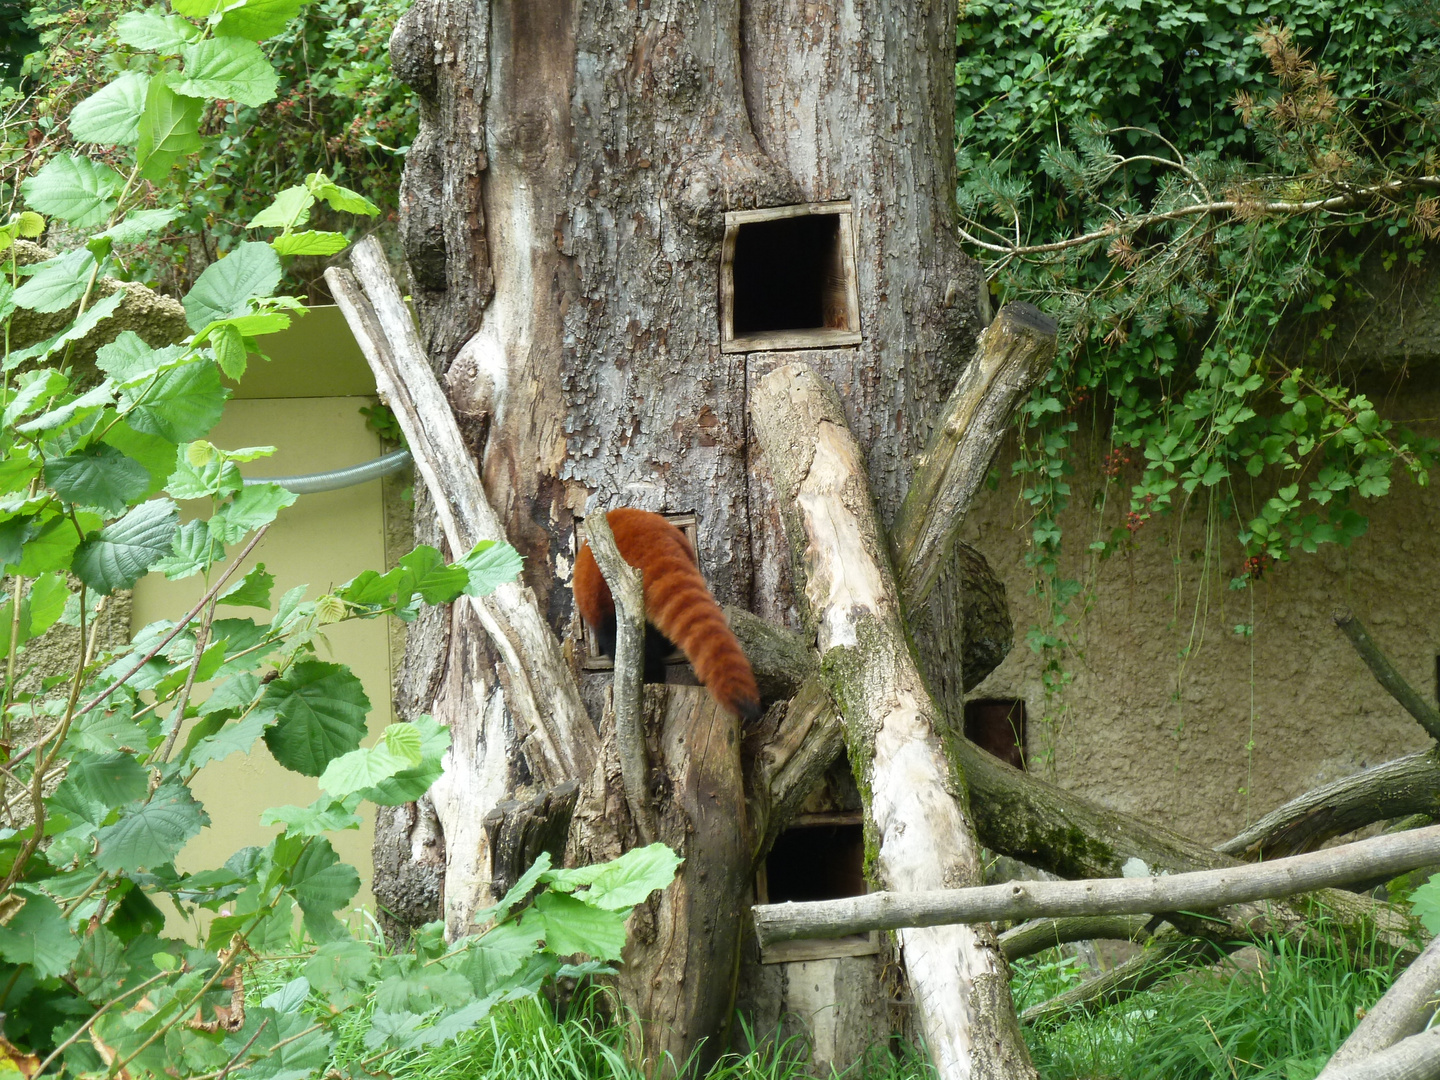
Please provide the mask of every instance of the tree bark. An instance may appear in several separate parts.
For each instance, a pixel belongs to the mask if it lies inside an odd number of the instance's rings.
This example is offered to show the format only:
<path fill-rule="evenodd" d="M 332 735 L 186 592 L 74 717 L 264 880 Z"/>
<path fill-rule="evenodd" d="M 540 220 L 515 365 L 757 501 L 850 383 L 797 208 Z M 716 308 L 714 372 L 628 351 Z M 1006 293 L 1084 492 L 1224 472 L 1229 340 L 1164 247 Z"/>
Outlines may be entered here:
<path fill-rule="evenodd" d="M 1370 1009 L 1331 1059 L 1317 1080 L 1330 1080 L 1346 1066 L 1363 1062 L 1372 1055 L 1389 1048 L 1401 1040 L 1422 1031 L 1436 1011 L 1435 997 L 1440 985 L 1440 938 L 1436 938 L 1416 958 L 1376 1005 Z"/>
<path fill-rule="evenodd" d="M 865 803 L 867 842 L 877 877 L 886 888 L 903 893 L 965 885 L 982 880 L 978 848 L 965 809 L 965 792 L 935 734 L 936 710 L 910 655 L 897 596 L 860 458 L 838 399 L 809 368 L 787 364 L 758 381 L 752 397 L 751 420 L 784 517 L 804 626 L 817 638 L 823 668 L 840 704 L 852 766 Z M 901 930 L 898 938 L 928 1047 L 942 1078 L 1034 1075 L 1010 1003 L 1008 972 L 989 927 L 952 926 Z"/>

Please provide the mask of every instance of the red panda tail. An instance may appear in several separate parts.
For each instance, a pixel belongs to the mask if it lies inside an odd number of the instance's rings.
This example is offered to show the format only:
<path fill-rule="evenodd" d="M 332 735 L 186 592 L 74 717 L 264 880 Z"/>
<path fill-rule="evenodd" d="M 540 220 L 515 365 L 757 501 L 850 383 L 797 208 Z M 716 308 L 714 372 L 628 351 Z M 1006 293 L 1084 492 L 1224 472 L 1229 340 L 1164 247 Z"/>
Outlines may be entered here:
<path fill-rule="evenodd" d="M 736 713 L 747 723 L 760 716 L 760 697 L 750 664 L 699 572 L 692 546 L 681 531 L 658 514 L 632 509 L 616 509 L 607 514 L 621 557 L 641 570 L 647 619 L 686 654 L 697 676 L 720 704 Z M 594 562 L 587 545 L 577 563 L 577 583 L 581 561 Z M 592 609 L 601 605 L 613 613 L 613 603 L 598 605 L 590 602 Z M 587 565 L 587 592 L 596 592 L 589 580 Z M 607 587 L 604 600 L 610 601 Z"/>

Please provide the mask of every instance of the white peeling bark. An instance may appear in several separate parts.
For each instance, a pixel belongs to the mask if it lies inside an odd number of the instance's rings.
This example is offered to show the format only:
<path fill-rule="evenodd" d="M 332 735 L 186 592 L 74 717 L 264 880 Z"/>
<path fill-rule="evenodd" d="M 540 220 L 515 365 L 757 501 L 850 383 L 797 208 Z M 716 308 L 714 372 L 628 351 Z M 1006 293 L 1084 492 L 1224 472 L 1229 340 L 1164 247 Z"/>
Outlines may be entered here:
<path fill-rule="evenodd" d="M 808 367 L 787 364 L 757 382 L 751 404 L 752 425 L 786 522 L 803 625 L 815 636 L 844 721 L 851 762 L 867 800 L 867 839 L 875 845 L 874 866 L 883 887 L 898 893 L 960 887 L 981 882 L 980 851 L 963 804 L 963 789 L 935 734 L 936 711 L 908 649 L 884 544 L 876 520 L 859 447 L 849 433 L 840 401 Z M 956 926 L 901 930 L 899 939 L 922 1030 L 941 1078 L 1034 1076 L 1012 1013 L 1007 968 L 989 927 Z"/>

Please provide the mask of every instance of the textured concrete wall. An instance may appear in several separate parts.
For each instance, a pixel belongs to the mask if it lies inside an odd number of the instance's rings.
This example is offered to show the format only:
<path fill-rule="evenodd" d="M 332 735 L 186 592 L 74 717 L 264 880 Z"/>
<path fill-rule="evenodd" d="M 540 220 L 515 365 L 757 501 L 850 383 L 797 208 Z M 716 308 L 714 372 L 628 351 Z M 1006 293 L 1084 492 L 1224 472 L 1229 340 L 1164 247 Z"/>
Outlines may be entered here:
<path fill-rule="evenodd" d="M 1427 745 L 1425 733 L 1380 689 L 1328 616 L 1336 606 L 1349 605 L 1413 686 L 1434 700 L 1440 647 L 1440 491 L 1395 475 L 1391 496 L 1357 507 L 1371 518 L 1369 533 L 1347 550 L 1333 545 L 1275 566 L 1247 591 L 1228 588 L 1244 561 L 1233 520 L 1207 519 L 1207 506 L 1198 502 L 1183 515 L 1149 521 L 1125 550 L 1090 568 L 1074 559 L 1068 569 L 1089 584 L 1093 605 L 1078 626 L 1081 653 L 1067 660 L 1073 677 L 1047 737 L 1040 659 L 1023 640 L 1040 615 L 1023 558 L 1029 530 L 1019 482 L 1010 475 L 1013 445 L 999 455 L 999 489 L 982 493 L 961 535 L 985 553 L 1007 587 L 1018 638 L 1006 660 L 969 698 L 1024 697 L 1029 718 L 1028 751 L 1033 760 L 1051 741 L 1057 782 L 1120 810 L 1172 826 L 1207 842 L 1219 842 L 1270 809 L 1313 786 Z M 1099 462 L 1108 445 L 1081 433 L 1071 511 L 1062 519 L 1071 553 L 1108 534 L 1125 516 L 1133 468 L 1106 486 Z M 1430 435 L 1440 435 L 1440 377 L 1425 376 L 1365 386 L 1386 414 Z M 1254 624 L 1253 637 L 1236 634 L 1236 624 Z M 1093 508 L 1100 492 L 1108 492 L 1103 512 Z"/>

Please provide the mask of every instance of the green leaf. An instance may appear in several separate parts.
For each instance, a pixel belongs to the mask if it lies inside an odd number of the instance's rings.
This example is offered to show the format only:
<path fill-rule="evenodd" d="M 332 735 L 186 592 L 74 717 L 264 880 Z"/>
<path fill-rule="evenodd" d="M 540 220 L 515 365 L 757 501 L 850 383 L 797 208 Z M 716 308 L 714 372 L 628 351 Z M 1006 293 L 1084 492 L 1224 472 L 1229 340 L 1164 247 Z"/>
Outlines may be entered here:
<path fill-rule="evenodd" d="M 44 218 L 39 214 L 29 211 L 25 211 L 20 214 L 15 223 L 19 237 L 34 239 L 39 237 L 43 234 L 46 224 Z"/>
<path fill-rule="evenodd" d="M 123 179 L 113 168 L 92 162 L 87 158 L 75 155 L 64 155 L 52 159 L 39 172 L 22 182 L 21 191 L 28 205 L 41 213 L 57 217 L 78 228 L 89 228 L 106 220 L 115 207 L 114 199 L 123 187 Z"/>
<path fill-rule="evenodd" d="M 220 684 L 199 708 L 201 716 L 213 714 L 218 711 L 243 711 L 249 707 L 261 690 L 261 684 L 259 678 L 251 672 L 242 671 Z M 229 639 L 225 638 L 227 649 L 230 645 Z"/>
<path fill-rule="evenodd" d="M 1428 881 L 1414 889 L 1410 897 L 1413 911 L 1425 929 L 1433 935 L 1440 934 L 1440 873 L 1430 877 Z"/>
<path fill-rule="evenodd" d="M 142 433 L 156 435 L 173 443 L 193 441 L 207 434 L 219 421 L 224 405 L 230 394 L 214 365 L 203 359 L 196 360 L 160 373 L 152 384 L 122 389 L 121 402 L 127 410 L 124 418 L 131 428 Z"/>
<path fill-rule="evenodd" d="M 394 754 L 383 745 L 371 748 L 359 748 L 330 761 L 319 779 L 321 789 L 338 798 L 357 793 L 375 785 L 403 770 L 412 767 L 413 763 Z"/>
<path fill-rule="evenodd" d="M 139 121 L 136 145 L 136 158 L 141 167 L 141 177 L 156 183 L 163 181 L 179 158 L 200 150 L 204 144 L 197 130 L 205 101 L 171 87 L 169 80 L 174 76 L 161 74 L 151 78 L 147 91 L 145 109 Z"/>
<path fill-rule="evenodd" d="M 393 724 L 386 728 L 386 747 L 397 757 L 403 756 L 415 763 L 410 767 L 399 770 L 392 776 L 381 780 L 361 792 L 364 798 L 379 805 L 401 805 L 414 801 L 424 794 L 443 772 L 443 758 L 451 743 L 450 730 L 427 715 L 422 715 L 410 724 Z M 414 743 L 413 752 L 402 755 L 393 744 L 401 740 Z"/>
<path fill-rule="evenodd" d="M 215 453 L 202 465 L 193 464 L 187 455 L 187 448 L 196 444 L 187 444 L 180 448 L 174 472 L 170 475 L 166 483 L 166 490 L 174 497 L 181 500 L 221 497 L 240 491 L 243 486 L 243 479 L 237 465 L 226 457 Z"/>
<path fill-rule="evenodd" d="M 28 269 L 32 275 L 13 295 L 13 302 L 18 307 L 43 313 L 53 313 L 68 307 L 80 300 L 86 289 L 90 272 L 95 266 L 95 257 L 85 248 L 78 248 Z"/>
<path fill-rule="evenodd" d="M 292 870 L 291 887 L 297 902 L 306 913 L 329 913 L 344 907 L 359 892 L 360 878 L 355 868 L 341 861 L 328 840 L 323 837 L 315 837 L 310 839 Z"/>
<path fill-rule="evenodd" d="M 501 585 L 515 580 L 523 566 L 523 559 L 516 550 L 507 543 L 483 540 L 455 564 L 466 569 L 470 578 L 464 590 L 466 595 L 477 597 L 491 594 Z"/>
<path fill-rule="evenodd" d="M 69 568 L 75 550 L 82 538 L 75 522 L 64 514 L 48 521 L 33 538 L 26 541 L 19 571 L 22 576 L 34 577 L 44 572 Z M 101 527 L 102 519 L 97 515 L 82 512 L 77 515 L 79 519 L 79 529 L 88 531 Z"/>
<path fill-rule="evenodd" d="M 102 922 L 94 928 L 82 941 L 71 971 L 80 990 L 94 1002 L 103 1003 L 113 999 L 120 989 L 131 969 L 125 955 L 125 943 Z"/>
<path fill-rule="evenodd" d="M 153 11 L 130 11 L 119 16 L 113 25 L 120 42 L 137 49 L 170 54 L 178 53 L 181 46 L 199 37 L 200 31 L 184 19 L 172 15 L 168 16 Z"/>
<path fill-rule="evenodd" d="M 292 835 L 309 836 L 330 832 L 359 828 L 362 823 L 360 817 L 345 808 L 343 803 L 326 798 L 318 800 L 309 807 L 283 806 L 270 808 L 262 812 L 259 823 L 263 826 L 281 825 Z"/>
<path fill-rule="evenodd" d="M 213 539 L 206 520 L 193 520 L 181 524 L 172 541 L 171 554 L 152 564 L 152 571 L 162 573 L 169 580 L 179 580 L 202 571 L 206 566 L 224 558 L 224 545 Z"/>
<path fill-rule="evenodd" d="M 253 712 L 237 722 L 228 724 L 214 734 L 201 738 L 190 751 L 185 760 L 189 767 L 198 768 L 223 759 L 235 753 L 249 753 L 272 719 L 268 716 Z"/>
<path fill-rule="evenodd" d="M 302 660 L 293 665 L 287 674 L 268 685 L 255 713 L 274 718 L 275 724 L 265 734 L 265 740 L 276 760 L 289 769 L 310 776 L 319 776 L 330 761 L 357 748 L 365 733 L 365 718 L 371 705 L 357 676 L 341 665 Z"/>
<path fill-rule="evenodd" d="M 225 12 L 216 29 L 217 35 L 241 37 L 257 41 L 276 35 L 286 28 L 298 13 L 301 6 L 310 0 L 247 0 L 242 7 L 233 7 Z"/>
<path fill-rule="evenodd" d="M 563 893 L 542 892 L 536 898 L 533 906 L 522 919 L 521 926 L 542 930 L 546 950 L 564 957 L 578 952 L 597 959 L 619 960 L 625 941 L 625 913 L 594 907 Z"/>
<path fill-rule="evenodd" d="M 280 256 L 326 256 L 338 253 L 346 248 L 350 242 L 343 234 L 337 232 L 321 231 L 306 231 L 279 236 L 271 240 L 270 244 Z"/>
<path fill-rule="evenodd" d="M 270 594 L 275 582 L 274 575 L 267 572 L 263 563 L 259 563 L 236 582 L 219 594 L 216 602 L 238 606 L 253 606 L 268 609 L 270 605 Z"/>
<path fill-rule="evenodd" d="M 33 346 L 10 353 L 5 363 L 6 371 L 28 362 L 42 362 L 54 353 L 63 349 L 69 342 L 82 340 L 89 336 L 100 322 L 113 315 L 123 299 L 129 295 L 124 288 L 116 288 L 112 293 L 92 305 L 76 320 L 60 333 Z"/>
<path fill-rule="evenodd" d="M 109 872 L 131 872 L 159 867 L 171 861 L 180 850 L 209 823 L 209 817 L 183 784 L 172 782 L 159 787 L 147 802 L 125 808 L 116 824 L 101 828 L 97 833 L 98 849 L 95 856 L 96 866 Z"/>
<path fill-rule="evenodd" d="M 310 208 L 316 201 L 315 197 L 306 187 L 298 185 L 284 189 L 278 193 L 270 204 L 255 215 L 245 228 L 267 227 L 288 230 L 308 222 Z"/>
<path fill-rule="evenodd" d="M 167 498 L 144 503 L 136 507 L 119 520 L 87 538 L 77 547 L 72 570 L 89 586 L 104 595 L 117 589 L 131 587 L 149 567 L 170 551 L 172 539 L 178 526 L 178 507 Z"/>
<path fill-rule="evenodd" d="M 52 431 L 71 426 L 113 402 L 112 384 L 108 379 L 88 392 L 27 422 L 17 425 L 16 430 L 28 434 Z"/>
<path fill-rule="evenodd" d="M 252 531 L 274 520 L 279 510 L 294 503 L 299 496 L 275 484 L 260 483 L 246 485 L 230 504 L 222 508 L 213 519 L 212 530 L 219 528 L 221 536 L 226 543 L 235 543 Z"/>
<path fill-rule="evenodd" d="M 269 60 L 256 42 L 236 37 L 215 37 L 182 47 L 181 51 L 184 67 L 184 77 L 177 82 L 175 89 L 180 93 L 200 97 L 236 101 L 252 107 L 259 107 L 274 98 L 278 84 L 278 76 Z"/>
<path fill-rule="evenodd" d="M 243 378 L 248 364 L 248 350 L 240 333 L 234 326 L 228 323 L 220 323 L 209 339 L 218 365 L 225 376 L 237 382 Z"/>
<path fill-rule="evenodd" d="M 78 142 L 113 145 L 131 145 L 137 141 L 139 120 L 146 107 L 146 96 L 149 78 L 140 72 L 126 72 L 75 106 L 69 115 L 68 125 L 71 136 Z"/>
<path fill-rule="evenodd" d="M 375 990 L 376 1008 L 390 1013 L 407 1012 L 422 1014 L 440 1007 L 454 1008 L 470 1002 L 474 996 L 470 981 L 462 974 L 435 967 L 422 967 L 403 974 L 393 975 L 383 980 Z"/>
<path fill-rule="evenodd" d="M 153 374 L 163 368 L 174 365 L 187 351 L 184 346 L 171 346 L 161 349 L 152 348 L 135 332 L 125 329 L 115 339 L 97 350 L 96 365 L 118 383 L 124 383 Z"/>
<path fill-rule="evenodd" d="M 314 991 L 324 997 L 333 1010 L 341 1011 L 357 1004 L 368 996 L 375 954 L 368 945 L 354 941 L 341 941 L 327 944 L 319 948 L 304 966 L 304 974 Z"/>
<path fill-rule="evenodd" d="M 71 762 L 66 775 L 86 796 L 109 806 L 123 806 L 141 798 L 146 794 L 148 786 L 148 772 L 133 755 L 116 752 L 100 755 L 79 755 Z"/>
<path fill-rule="evenodd" d="M 40 575 L 31 583 L 29 600 L 30 610 L 28 636 L 33 638 L 45 633 L 61 616 L 71 595 L 65 577 L 57 573 L 48 572 Z"/>
<path fill-rule="evenodd" d="M 493 919 L 497 923 L 506 919 L 513 908 L 524 900 L 539 882 L 541 875 L 550 870 L 552 861 L 550 853 L 542 851 L 530 868 L 524 872 L 497 905 L 485 911 L 476 913 L 474 920 L 477 924 Z"/>
<path fill-rule="evenodd" d="M 207 267 L 183 300 L 190 328 L 197 331 L 212 322 L 248 313 L 251 298 L 272 296 L 280 281 L 283 271 L 278 255 L 267 243 L 245 242 L 238 245 L 232 253 Z"/>
<path fill-rule="evenodd" d="M 507 979 L 522 967 L 528 959 L 538 951 L 540 932 L 537 926 L 523 927 L 518 923 L 501 923 L 477 938 L 468 940 L 465 955 L 457 966 L 468 978 L 476 996 L 483 997 L 495 991 Z"/>
<path fill-rule="evenodd" d="M 323 173 L 317 172 L 306 177 L 306 185 L 316 197 L 323 200 L 334 210 L 372 216 L 380 214 L 380 208 L 359 193 L 336 184 Z"/>
<path fill-rule="evenodd" d="M 151 477 L 145 467 L 108 445 L 100 444 L 78 453 L 55 459 L 46 464 L 44 472 L 46 481 L 63 500 L 80 506 L 95 507 L 113 514 L 120 514 L 130 505 L 143 499 L 148 492 Z"/>
<path fill-rule="evenodd" d="M 19 378 L 20 386 L 19 390 L 6 406 L 3 415 L 3 424 L 7 427 L 14 425 L 18 419 L 37 409 L 47 407 L 50 400 L 64 391 L 69 385 L 69 379 L 61 372 L 49 369 L 21 374 Z"/>
<path fill-rule="evenodd" d="M 626 910 L 642 902 L 654 891 L 669 886 L 682 860 L 668 847 L 660 842 L 645 847 L 632 849 L 618 858 L 608 862 L 578 868 L 554 870 L 541 876 L 559 891 L 569 892 L 588 885 L 588 890 L 575 895 L 583 902 L 612 911 Z"/>
<path fill-rule="evenodd" d="M 125 245 L 137 243 L 161 231 L 184 212 L 182 207 L 174 206 L 170 207 L 136 210 L 126 215 L 122 222 L 104 231 L 100 236 L 109 237 L 116 244 Z"/>
<path fill-rule="evenodd" d="M 79 952 L 80 942 L 71 931 L 58 906 L 50 899 L 37 891 L 21 886 L 13 895 L 24 900 L 24 904 L 0 929 L 0 957 L 11 964 L 29 965 L 35 977 L 42 979 L 56 978 L 67 971 Z"/>

